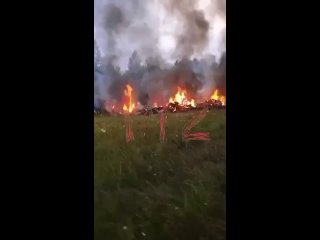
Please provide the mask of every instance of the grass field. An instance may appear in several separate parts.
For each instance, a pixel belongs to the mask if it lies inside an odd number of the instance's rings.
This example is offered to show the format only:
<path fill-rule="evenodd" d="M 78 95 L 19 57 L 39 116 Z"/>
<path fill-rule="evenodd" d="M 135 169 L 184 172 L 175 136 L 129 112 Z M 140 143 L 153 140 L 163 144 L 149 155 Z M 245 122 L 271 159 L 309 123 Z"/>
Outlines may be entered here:
<path fill-rule="evenodd" d="M 207 142 L 194 142 L 184 143 L 181 139 L 181 130 L 184 124 L 197 112 L 168 114 L 167 125 L 167 140 L 164 144 L 159 141 L 159 115 L 133 117 L 133 127 L 135 139 L 132 143 L 126 144 L 125 139 L 124 117 L 95 116 L 94 125 L 94 240 L 131 240 L 135 239 L 166 240 L 206 240 L 225 239 L 226 229 L 225 223 L 226 217 L 226 204 L 225 195 L 226 181 L 225 176 L 226 154 L 226 115 L 225 110 L 216 110 L 208 113 L 203 121 L 196 126 L 193 131 L 206 131 L 210 133 L 211 140 Z"/>

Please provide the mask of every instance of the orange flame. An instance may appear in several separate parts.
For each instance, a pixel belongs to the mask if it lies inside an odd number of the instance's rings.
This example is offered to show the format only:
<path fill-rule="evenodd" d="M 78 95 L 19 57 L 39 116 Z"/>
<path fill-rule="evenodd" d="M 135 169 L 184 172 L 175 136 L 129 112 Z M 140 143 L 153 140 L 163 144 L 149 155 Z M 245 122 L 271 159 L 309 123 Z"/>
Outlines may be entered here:
<path fill-rule="evenodd" d="M 214 100 L 218 100 L 222 102 L 222 105 L 225 105 L 226 103 L 226 97 L 224 96 L 219 96 L 218 90 L 215 90 L 213 94 L 212 94 L 210 98 Z"/>
<path fill-rule="evenodd" d="M 169 102 L 172 103 L 176 102 L 180 105 L 184 106 L 191 105 L 193 107 L 195 107 L 195 101 L 196 100 L 192 99 L 189 101 L 186 96 L 187 92 L 186 90 L 182 90 L 179 86 L 178 88 L 178 92 L 177 92 L 174 97 L 170 97 Z"/>
<path fill-rule="evenodd" d="M 129 98 L 129 102 L 128 106 L 125 104 L 124 103 L 123 110 L 130 113 L 133 111 L 133 110 L 135 106 L 134 102 L 133 104 L 132 101 L 132 96 L 133 88 L 128 84 L 127 83 L 126 88 L 124 91 L 125 96 Z"/>

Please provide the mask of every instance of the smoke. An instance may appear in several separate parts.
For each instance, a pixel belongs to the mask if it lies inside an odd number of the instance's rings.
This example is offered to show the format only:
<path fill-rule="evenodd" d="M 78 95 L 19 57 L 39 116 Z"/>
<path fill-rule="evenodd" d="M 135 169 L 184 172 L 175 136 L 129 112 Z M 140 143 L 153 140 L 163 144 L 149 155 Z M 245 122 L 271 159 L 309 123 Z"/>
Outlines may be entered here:
<path fill-rule="evenodd" d="M 123 0 L 95 0 L 95 25 L 96 31 L 95 36 L 102 50 L 102 55 L 111 57 L 116 64 L 120 66 L 122 70 L 126 69 L 129 57 L 134 50 L 138 50 L 144 59 L 155 56 L 160 55 L 156 46 L 158 37 L 157 28 L 157 18 L 153 9 L 155 0 L 148 1 L 144 0 L 133 0 L 129 1 Z"/>
<path fill-rule="evenodd" d="M 209 27 L 210 23 L 206 18 L 203 11 L 196 9 L 196 1 L 188 0 L 182 0 L 178 1 L 172 0 L 165 0 L 163 3 L 168 12 L 172 14 L 181 23 L 179 28 L 177 30 L 177 34 L 175 35 L 176 41 L 176 51 L 175 55 L 179 58 L 186 57 L 191 57 L 195 52 L 198 53 L 204 50 L 208 42 L 209 38 Z"/>
<path fill-rule="evenodd" d="M 169 97 L 177 90 L 177 86 L 187 89 L 188 93 L 194 97 L 203 93 L 208 94 L 205 90 L 215 88 L 225 92 L 225 40 L 225 0 L 130 0 L 95 0 L 95 38 L 101 52 L 102 74 L 95 75 L 95 99 L 120 102 L 123 97 L 124 86 L 129 83 L 133 86 L 135 98 L 143 105 L 150 104 L 154 101 L 166 103 Z"/>
<path fill-rule="evenodd" d="M 108 33 L 107 44 L 108 54 L 111 55 L 117 54 L 114 51 L 116 44 L 116 36 L 124 27 L 125 29 L 124 22 L 124 17 L 122 12 L 120 8 L 115 5 L 111 3 L 105 7 L 105 16 L 104 27 L 107 33 Z"/>
<path fill-rule="evenodd" d="M 119 67 L 109 62 L 104 64 L 104 68 L 107 74 L 104 74 L 104 88 L 107 94 L 107 97 L 99 92 L 100 96 L 105 97 L 105 100 L 119 102 L 123 101 L 125 85 L 129 84 L 133 87 L 134 91 L 135 100 L 140 102 L 143 105 L 151 105 L 155 102 L 162 104 L 167 103 L 169 98 L 177 91 L 177 87 L 181 87 L 187 91 L 189 97 L 196 98 L 200 95 L 203 89 L 207 89 L 211 91 L 213 87 L 219 89 L 221 93 L 225 93 L 225 56 L 224 54 L 219 64 L 212 55 L 200 60 L 196 59 L 191 59 L 184 58 L 174 64 L 163 67 L 155 59 L 149 58 L 144 64 L 140 59 L 139 55 L 135 50 L 130 58 L 127 71 L 122 72 Z M 212 92 L 207 92 L 206 95 L 212 94 Z"/>
<path fill-rule="evenodd" d="M 172 63 L 184 57 L 201 57 L 209 53 L 217 56 L 218 58 L 225 49 L 224 43 L 225 13 L 225 0 L 129 0 L 95 0 L 95 37 L 102 51 L 102 55 L 114 55 L 118 66 L 119 65 L 123 71 L 127 68 L 128 59 L 134 50 L 138 51 L 143 60 L 145 60 L 150 57 L 165 59 L 166 62 Z"/>

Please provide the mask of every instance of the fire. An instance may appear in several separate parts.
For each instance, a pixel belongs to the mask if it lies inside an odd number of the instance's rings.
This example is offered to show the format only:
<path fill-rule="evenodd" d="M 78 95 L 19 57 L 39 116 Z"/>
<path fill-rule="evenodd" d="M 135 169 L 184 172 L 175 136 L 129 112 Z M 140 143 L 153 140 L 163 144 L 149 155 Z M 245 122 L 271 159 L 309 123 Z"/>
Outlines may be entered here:
<path fill-rule="evenodd" d="M 170 97 L 169 102 L 169 103 L 173 103 L 177 102 L 180 105 L 184 106 L 191 105 L 193 107 L 195 107 L 195 101 L 196 100 L 192 99 L 189 101 L 186 96 L 187 92 L 186 90 L 182 90 L 179 86 L 178 88 L 178 92 L 177 92 L 174 97 Z"/>
<path fill-rule="evenodd" d="M 125 96 L 129 98 L 129 101 L 128 105 L 124 104 L 123 109 L 125 111 L 131 113 L 133 110 L 135 106 L 134 102 L 133 104 L 132 101 L 132 96 L 133 88 L 128 84 L 127 83 L 126 88 L 124 91 Z"/>
<path fill-rule="evenodd" d="M 226 103 L 226 97 L 224 96 L 219 96 L 218 90 L 215 90 L 213 94 L 212 94 L 210 98 L 214 100 L 218 100 L 222 102 L 222 105 L 225 105 Z"/>

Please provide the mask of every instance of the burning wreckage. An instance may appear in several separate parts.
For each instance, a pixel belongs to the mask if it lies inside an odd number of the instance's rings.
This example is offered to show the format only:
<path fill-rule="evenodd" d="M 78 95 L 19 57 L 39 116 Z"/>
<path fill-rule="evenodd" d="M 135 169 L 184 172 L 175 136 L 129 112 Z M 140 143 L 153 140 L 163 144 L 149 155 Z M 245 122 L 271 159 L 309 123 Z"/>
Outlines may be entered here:
<path fill-rule="evenodd" d="M 158 107 L 153 107 L 147 106 L 137 111 L 140 115 L 146 115 L 157 114 L 162 112 L 165 111 L 173 113 L 180 112 L 186 112 L 200 110 L 207 108 L 208 110 L 217 109 L 224 109 L 225 107 L 224 103 L 219 100 L 218 100 L 211 99 L 204 102 L 200 103 L 195 106 L 190 105 L 192 104 L 186 105 L 182 105 L 177 102 L 169 103 L 167 106 L 163 107 L 164 106 Z"/>
<path fill-rule="evenodd" d="M 119 112 L 114 104 L 111 109 L 111 114 L 109 110 L 108 112 L 106 105 L 102 110 L 95 108 L 94 112 L 95 114 L 118 115 L 129 114 L 127 113 L 138 115 L 149 115 L 156 114 L 160 113 L 164 111 L 173 113 L 195 111 L 205 109 L 211 110 L 214 109 L 225 109 L 226 105 L 226 97 L 218 95 L 218 90 L 215 90 L 210 99 L 196 104 L 194 99 L 189 100 L 186 96 L 187 92 L 179 87 L 177 92 L 174 97 L 171 97 L 168 104 L 164 106 L 157 106 L 157 103 L 154 103 L 154 106 L 145 106 L 138 108 L 140 109 L 135 110 L 136 107 L 132 99 L 132 95 L 133 89 L 130 85 L 126 85 L 126 90 L 125 88 L 124 93 L 126 100 L 122 108 Z"/>

